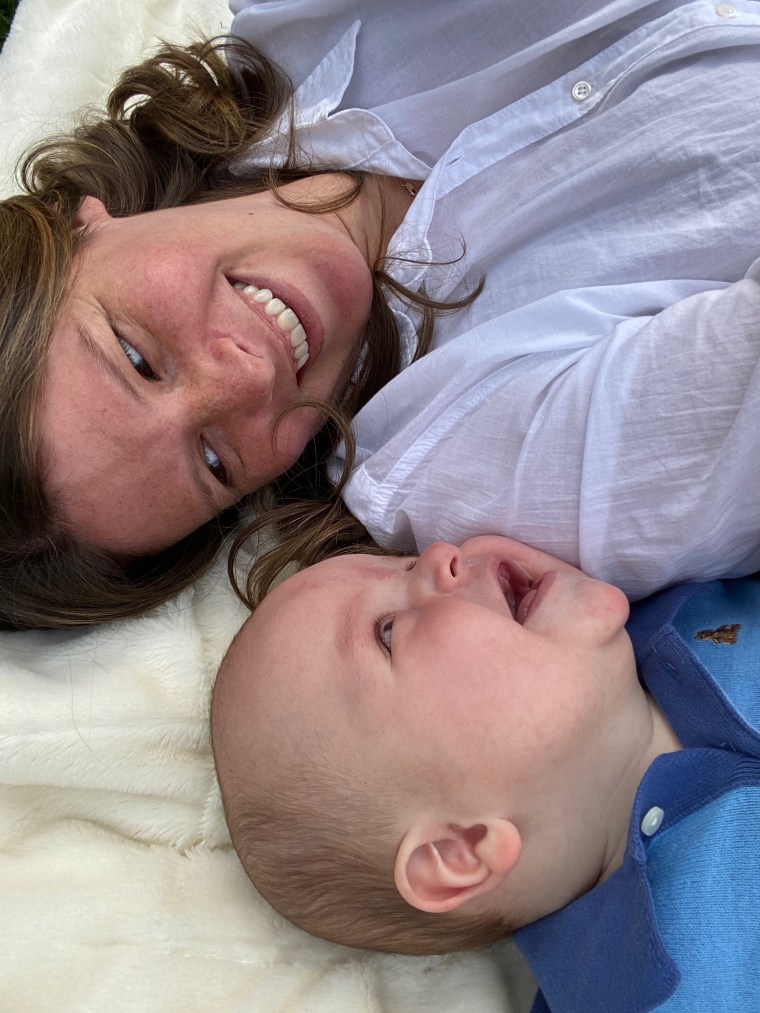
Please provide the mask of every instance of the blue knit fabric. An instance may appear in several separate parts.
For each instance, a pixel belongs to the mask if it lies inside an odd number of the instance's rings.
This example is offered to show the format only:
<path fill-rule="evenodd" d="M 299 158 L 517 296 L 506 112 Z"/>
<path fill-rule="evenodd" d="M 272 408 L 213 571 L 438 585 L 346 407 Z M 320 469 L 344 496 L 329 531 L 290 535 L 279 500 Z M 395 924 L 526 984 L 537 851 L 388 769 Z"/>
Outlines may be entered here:
<path fill-rule="evenodd" d="M 685 585 L 663 593 L 634 608 L 629 626 L 642 680 L 664 710 L 685 748 L 654 760 L 639 787 L 630 819 L 628 846 L 622 867 L 600 886 L 558 912 L 520 930 L 515 938 L 541 986 L 532 1013 L 636 1013 L 654 1009 L 675 1013 L 710 1013 L 760 1009 L 760 742 L 760 581 L 742 580 Z M 664 810 L 663 823 L 651 838 L 641 832 L 642 817 L 655 805 Z"/>

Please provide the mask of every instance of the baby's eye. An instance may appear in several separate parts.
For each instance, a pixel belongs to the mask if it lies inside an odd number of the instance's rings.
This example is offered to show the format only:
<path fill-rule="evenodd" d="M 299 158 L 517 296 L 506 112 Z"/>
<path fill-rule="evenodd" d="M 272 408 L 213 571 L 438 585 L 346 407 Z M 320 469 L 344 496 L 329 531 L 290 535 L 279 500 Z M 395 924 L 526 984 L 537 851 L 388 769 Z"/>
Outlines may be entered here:
<path fill-rule="evenodd" d="M 391 645 L 392 630 L 395 617 L 387 617 L 376 623 L 376 638 L 380 646 L 390 655 L 392 654 Z"/>
<path fill-rule="evenodd" d="M 145 358 L 128 342 L 123 338 L 117 335 L 117 339 L 128 360 L 138 374 L 146 379 L 153 380 L 158 380 L 159 378 Z"/>
<path fill-rule="evenodd" d="M 223 462 L 210 446 L 204 443 L 203 446 L 203 456 L 206 466 L 216 480 L 226 487 L 228 487 L 230 483 L 228 472 Z"/>

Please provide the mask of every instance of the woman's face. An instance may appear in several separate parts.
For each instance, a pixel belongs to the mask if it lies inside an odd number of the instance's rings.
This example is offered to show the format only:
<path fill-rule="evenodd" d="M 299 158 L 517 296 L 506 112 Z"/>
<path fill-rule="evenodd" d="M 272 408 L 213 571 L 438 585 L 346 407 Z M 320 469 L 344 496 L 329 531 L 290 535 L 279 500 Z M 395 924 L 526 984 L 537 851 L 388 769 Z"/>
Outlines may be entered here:
<path fill-rule="evenodd" d="M 306 407 L 290 413 L 273 436 L 273 424 L 280 412 L 309 398 L 333 399 L 344 391 L 355 363 L 373 294 L 369 258 L 376 238 L 362 225 L 363 197 L 338 213 L 310 214 L 281 206 L 269 192 L 115 219 L 93 197 L 83 200 L 76 223 L 90 230 L 72 275 L 70 293 L 51 339 L 41 402 L 40 427 L 46 483 L 68 528 L 83 541 L 119 556 L 142 555 L 163 549 L 290 467 L 322 424 L 317 412 Z M 317 199 L 335 195 L 346 182 L 335 176 L 323 176 L 286 185 L 281 191 L 292 200 Z"/>

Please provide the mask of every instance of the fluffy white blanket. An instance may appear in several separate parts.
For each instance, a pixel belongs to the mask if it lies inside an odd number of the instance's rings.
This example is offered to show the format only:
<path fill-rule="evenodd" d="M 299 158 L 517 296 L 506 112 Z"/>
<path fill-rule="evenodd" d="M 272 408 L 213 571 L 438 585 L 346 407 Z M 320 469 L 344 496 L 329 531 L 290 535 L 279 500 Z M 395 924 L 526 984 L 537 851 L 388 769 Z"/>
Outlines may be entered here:
<path fill-rule="evenodd" d="M 440 959 L 414 959 L 375 955 L 322 943 L 285 924 L 254 892 L 230 848 L 214 775 L 207 729 L 208 698 L 216 666 L 244 615 L 220 568 L 192 589 L 145 618 L 72 634 L 19 634 L 0 637 L 0 1008 L 13 1013 L 246 1011 L 269 1013 L 485 1013 L 527 1010 L 532 993 L 531 980 L 510 947 Z M 18 151 L 34 138 L 66 126 L 75 108 L 102 100 L 118 68 L 137 59 L 159 37 L 182 39 L 195 28 L 212 35 L 230 25 L 225 0 L 23 0 L 0 60 L 0 189 L 12 191 L 12 166 Z"/>

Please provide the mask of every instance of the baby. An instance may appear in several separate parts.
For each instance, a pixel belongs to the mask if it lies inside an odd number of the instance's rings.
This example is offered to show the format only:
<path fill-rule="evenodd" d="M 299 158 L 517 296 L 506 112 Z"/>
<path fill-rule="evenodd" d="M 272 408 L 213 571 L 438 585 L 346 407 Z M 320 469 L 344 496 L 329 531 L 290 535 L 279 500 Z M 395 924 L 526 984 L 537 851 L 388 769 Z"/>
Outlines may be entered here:
<path fill-rule="evenodd" d="M 254 885 L 282 914 L 315 935 L 354 946 L 421 955 L 473 947 L 513 934 L 541 986 L 533 1010 L 606 1011 L 747 1009 L 756 1008 L 760 991 L 760 847 L 760 583 L 750 579 L 681 585 L 632 608 L 621 592 L 544 553 L 502 537 L 477 537 L 460 547 L 437 542 L 417 558 L 358 555 L 331 559 L 289 578 L 272 592 L 238 634 L 219 672 L 211 710 L 215 758 L 233 843 Z"/>

